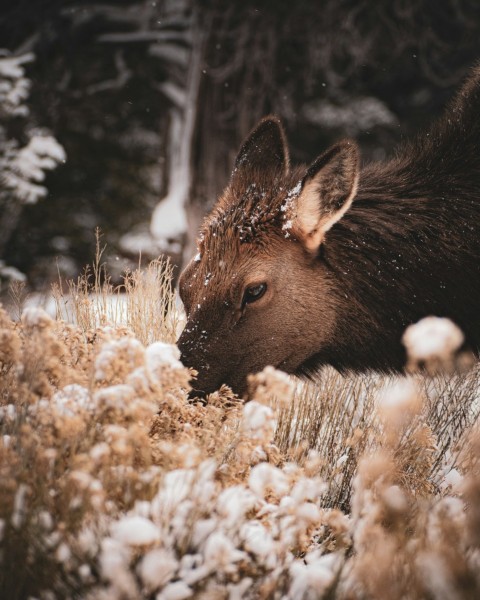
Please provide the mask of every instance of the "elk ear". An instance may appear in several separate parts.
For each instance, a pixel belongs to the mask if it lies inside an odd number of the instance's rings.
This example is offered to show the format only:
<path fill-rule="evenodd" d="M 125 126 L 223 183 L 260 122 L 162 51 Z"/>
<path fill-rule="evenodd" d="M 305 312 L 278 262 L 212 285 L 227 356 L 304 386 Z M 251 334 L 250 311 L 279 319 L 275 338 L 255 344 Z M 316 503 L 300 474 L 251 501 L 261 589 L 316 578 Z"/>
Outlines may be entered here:
<path fill-rule="evenodd" d="M 294 213 L 292 221 L 296 236 L 303 242 L 307 249 L 313 252 L 319 248 L 325 234 L 348 210 L 356 193 L 359 174 L 359 151 L 355 142 L 346 140 L 334 145 L 314 161 L 307 171 L 301 183 L 300 193 L 294 202 Z"/>
<path fill-rule="evenodd" d="M 270 116 L 261 120 L 245 140 L 237 156 L 232 176 L 232 181 L 238 177 L 242 177 L 253 172 L 262 172 L 287 174 L 289 170 L 289 156 L 285 133 L 280 121 L 276 116 Z"/>

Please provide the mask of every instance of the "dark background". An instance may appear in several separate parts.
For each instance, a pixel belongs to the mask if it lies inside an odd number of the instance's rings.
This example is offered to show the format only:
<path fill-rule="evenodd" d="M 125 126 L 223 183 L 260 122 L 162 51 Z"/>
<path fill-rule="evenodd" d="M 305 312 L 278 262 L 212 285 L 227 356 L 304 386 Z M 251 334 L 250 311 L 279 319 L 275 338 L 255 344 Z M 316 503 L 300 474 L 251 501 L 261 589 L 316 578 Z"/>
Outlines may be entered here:
<path fill-rule="evenodd" d="M 3 0 L 0 9 L 0 46 L 13 55 L 33 51 L 36 60 L 24 66 L 31 85 L 28 99 L 29 115 L 11 119 L 5 127 L 21 143 L 36 126 L 49 131 L 66 150 L 67 162 L 46 175 L 47 197 L 32 205 L 22 206 L 0 233 L 1 260 L 26 274 L 31 289 L 44 289 L 60 270 L 66 277 L 75 277 L 94 256 L 95 226 L 101 227 L 113 276 L 139 259 L 125 241 L 125 233 L 138 232 L 144 241 L 144 261 L 166 249 L 178 264 L 192 252 L 195 228 L 226 182 L 239 143 L 261 116 L 276 112 L 285 123 L 294 161 L 310 161 L 335 139 L 350 135 L 359 141 L 365 161 L 390 156 L 399 140 L 416 132 L 438 114 L 472 64 L 480 57 L 480 2 L 476 0 L 382 0 L 258 1 L 171 0 L 127 1 Z M 176 184 L 172 163 L 183 167 L 190 184 L 187 202 L 189 228 L 185 234 L 161 240 L 149 237 L 149 224 L 154 207 Z M 0 209 L 6 212 L 8 189 L 3 192 Z"/>

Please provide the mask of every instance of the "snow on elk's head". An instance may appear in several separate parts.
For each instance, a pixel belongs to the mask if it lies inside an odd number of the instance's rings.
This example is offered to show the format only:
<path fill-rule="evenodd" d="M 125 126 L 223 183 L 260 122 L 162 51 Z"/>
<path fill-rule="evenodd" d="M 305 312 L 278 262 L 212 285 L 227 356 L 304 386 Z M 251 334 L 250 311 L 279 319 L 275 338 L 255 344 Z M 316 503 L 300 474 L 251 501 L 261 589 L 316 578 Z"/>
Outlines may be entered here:
<path fill-rule="evenodd" d="M 336 302 L 328 272 L 319 258 L 325 233 L 348 210 L 356 191 L 358 176 L 358 151 L 354 142 L 344 141 L 331 147 L 307 168 L 291 168 L 283 128 L 275 117 L 267 117 L 258 124 L 240 149 L 229 184 L 202 226 L 196 255 L 180 276 L 180 292 L 187 314 L 187 323 L 178 343 L 184 364 L 198 371 L 198 377 L 193 383 L 195 394 L 204 395 L 227 383 L 238 395 L 246 391 L 247 376 L 270 365 L 290 373 L 300 372 L 303 365 L 331 339 L 336 316 Z"/>

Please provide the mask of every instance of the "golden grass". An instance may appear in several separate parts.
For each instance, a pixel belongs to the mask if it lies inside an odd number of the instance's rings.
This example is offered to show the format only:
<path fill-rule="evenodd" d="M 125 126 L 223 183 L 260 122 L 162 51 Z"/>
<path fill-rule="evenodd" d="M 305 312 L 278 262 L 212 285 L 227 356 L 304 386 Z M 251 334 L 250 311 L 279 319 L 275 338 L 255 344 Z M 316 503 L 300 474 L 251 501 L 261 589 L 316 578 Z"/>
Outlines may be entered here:
<path fill-rule="evenodd" d="M 56 289 L 57 310 L 63 318 L 52 319 L 39 309 L 25 309 L 17 322 L 0 309 L 0 598 L 84 598 L 88 599 L 261 598 L 380 598 L 478 598 L 480 591 L 480 435 L 477 431 L 479 370 L 476 364 L 463 374 L 408 377 L 394 380 L 371 376 L 346 378 L 326 369 L 317 384 L 293 385 L 291 379 L 269 368 L 250 379 L 251 401 L 245 404 L 225 388 L 209 396 L 207 405 L 187 400 L 190 374 L 179 362 L 174 342 L 179 317 L 170 283 L 171 268 L 161 260 L 126 276 L 122 288 L 114 290 L 105 274 L 99 246 L 95 266 L 76 282 Z M 16 291 L 17 314 L 21 312 L 22 292 Z"/>
<path fill-rule="evenodd" d="M 158 259 L 153 261 L 143 270 L 139 268 L 125 273 L 122 285 L 113 286 L 102 259 L 105 248 L 101 247 L 99 230 L 96 231 L 96 256 L 93 265 L 86 268 L 84 273 L 75 281 L 71 280 L 66 282 L 66 287 L 61 281 L 53 286 L 53 297 L 55 302 L 57 318 L 77 324 L 85 333 L 101 326 L 128 327 L 137 339 L 146 345 L 159 339 L 173 344 L 177 339 L 180 317 L 172 287 L 172 266 L 168 260 Z M 19 291 L 15 290 L 13 296 L 18 306 Z"/>

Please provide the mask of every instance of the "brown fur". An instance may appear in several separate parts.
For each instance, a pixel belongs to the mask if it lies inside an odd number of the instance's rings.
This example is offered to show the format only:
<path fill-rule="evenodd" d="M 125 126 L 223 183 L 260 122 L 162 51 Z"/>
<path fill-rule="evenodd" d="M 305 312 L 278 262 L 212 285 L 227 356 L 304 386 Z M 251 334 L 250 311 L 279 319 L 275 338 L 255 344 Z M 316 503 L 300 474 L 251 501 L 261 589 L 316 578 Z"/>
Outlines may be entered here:
<path fill-rule="evenodd" d="M 322 155 L 309 167 L 290 168 L 283 130 L 276 118 L 263 119 L 241 148 L 230 183 L 202 228 L 199 245 L 201 260 L 191 262 L 181 277 L 180 290 L 189 319 L 179 342 L 184 363 L 199 370 L 197 389 L 209 393 L 225 382 L 242 394 L 248 374 L 271 364 L 292 373 L 313 375 L 322 364 L 331 364 L 339 370 L 401 370 L 406 360 L 400 339 L 406 326 L 430 314 L 450 317 L 464 330 L 468 344 L 478 353 L 480 341 L 480 68 L 475 69 L 443 116 L 428 132 L 400 150 L 396 158 L 386 163 L 374 163 L 361 171 L 357 188 L 358 164 L 355 142 L 343 142 Z M 241 306 L 245 287 L 267 282 L 267 293 L 256 302 Z M 318 215 L 313 201 L 318 193 Z"/>

